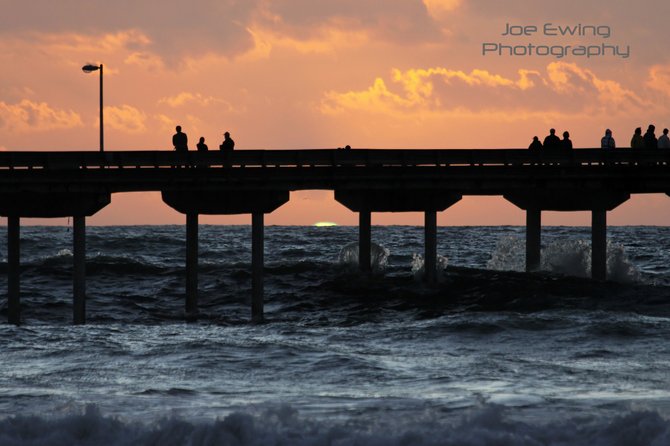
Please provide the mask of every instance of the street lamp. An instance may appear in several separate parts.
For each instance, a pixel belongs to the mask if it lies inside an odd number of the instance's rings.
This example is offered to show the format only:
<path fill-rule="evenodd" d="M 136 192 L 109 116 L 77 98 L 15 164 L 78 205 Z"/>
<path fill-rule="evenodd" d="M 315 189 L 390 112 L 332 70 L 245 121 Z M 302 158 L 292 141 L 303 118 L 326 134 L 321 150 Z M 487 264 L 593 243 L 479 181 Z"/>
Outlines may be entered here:
<path fill-rule="evenodd" d="M 103 109 L 103 64 L 97 65 L 88 64 L 82 67 L 82 69 L 85 73 L 90 73 L 99 70 L 100 72 L 100 104 L 99 108 L 100 120 L 100 152 L 104 152 L 104 140 Z"/>

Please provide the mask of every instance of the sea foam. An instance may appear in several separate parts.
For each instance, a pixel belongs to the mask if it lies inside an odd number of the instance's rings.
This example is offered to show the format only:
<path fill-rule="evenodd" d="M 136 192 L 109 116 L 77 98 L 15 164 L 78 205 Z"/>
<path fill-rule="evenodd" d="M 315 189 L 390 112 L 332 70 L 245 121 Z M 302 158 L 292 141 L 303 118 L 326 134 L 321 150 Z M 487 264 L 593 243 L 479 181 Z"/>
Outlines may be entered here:
<path fill-rule="evenodd" d="M 387 267 L 390 251 L 383 246 L 371 242 L 371 266 L 373 271 L 382 271 Z M 352 242 L 342 247 L 338 255 L 338 262 L 341 264 L 350 265 L 356 267 L 359 265 L 359 246 L 358 242 Z"/>
<path fill-rule="evenodd" d="M 236 412 L 214 421 L 191 421 L 174 417 L 162 419 L 153 423 L 125 422 L 116 418 L 102 415 L 95 406 L 88 405 L 83 413 L 57 418 L 30 416 L 15 416 L 0 421 L 0 443 L 7 446 L 43 445 L 64 444 L 75 446 L 82 445 L 234 445 L 245 446 L 290 445 L 294 446 L 349 445 L 399 446 L 404 445 L 445 445 L 474 446 L 493 444 L 503 446 L 535 445 L 612 446 L 661 445 L 670 443 L 670 422 L 655 411 L 633 411 L 617 416 L 593 416 L 543 422 L 517 421 L 510 414 L 510 409 L 492 403 L 469 411 L 453 421 L 441 420 L 446 416 L 436 410 L 414 417 L 406 417 L 399 414 L 373 421 L 318 421 L 300 416 L 297 411 L 287 406 L 266 409 L 260 413 L 248 412 Z"/>
<path fill-rule="evenodd" d="M 591 244 L 583 240 L 559 240 L 546 245 L 541 251 L 541 259 L 540 270 L 563 275 L 586 278 L 591 276 Z M 487 264 L 488 269 L 504 271 L 525 271 L 525 241 L 517 237 L 504 237 L 497 242 L 496 247 Z M 626 283 L 641 281 L 641 277 L 638 270 L 628 257 L 622 245 L 613 243 L 608 240 L 607 245 L 607 276 L 608 280 Z"/>

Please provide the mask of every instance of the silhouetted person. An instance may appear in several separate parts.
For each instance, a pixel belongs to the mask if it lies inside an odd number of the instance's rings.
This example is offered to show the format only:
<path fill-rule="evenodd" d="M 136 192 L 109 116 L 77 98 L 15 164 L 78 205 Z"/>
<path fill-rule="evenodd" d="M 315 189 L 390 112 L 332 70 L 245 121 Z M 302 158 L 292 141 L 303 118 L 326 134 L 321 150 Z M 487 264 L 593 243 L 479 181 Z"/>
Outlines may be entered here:
<path fill-rule="evenodd" d="M 568 131 L 563 132 L 563 139 L 561 140 L 562 148 L 565 151 L 570 151 L 573 149 L 573 145 L 571 140 L 569 139 L 569 135 L 570 136 Z"/>
<path fill-rule="evenodd" d="M 616 147 L 615 141 L 613 137 L 612 136 L 612 132 L 610 129 L 606 129 L 604 138 L 602 136 L 601 143 L 601 148 L 604 149 L 615 149 Z"/>
<path fill-rule="evenodd" d="M 658 147 L 658 143 L 657 139 L 655 135 L 655 126 L 653 125 L 649 125 L 647 131 L 643 137 L 644 141 L 644 148 L 647 149 L 655 149 Z"/>
<path fill-rule="evenodd" d="M 631 140 L 631 148 L 634 149 L 644 149 L 644 139 L 642 136 L 641 128 L 639 127 L 635 129 L 634 134 Z"/>
<path fill-rule="evenodd" d="M 181 126 L 176 126 L 176 131 L 177 133 L 173 135 L 172 140 L 173 145 L 176 151 L 180 152 L 184 152 L 188 151 L 188 138 L 186 134 L 182 132 Z"/>
<path fill-rule="evenodd" d="M 530 150 L 534 152 L 540 152 L 542 148 L 542 144 L 539 140 L 538 136 L 534 136 L 532 141 L 528 148 Z"/>
<path fill-rule="evenodd" d="M 225 152 L 232 152 L 234 149 L 235 141 L 231 138 L 230 137 L 230 133 L 225 131 L 224 136 L 224 140 L 220 146 L 220 149 Z"/>
<path fill-rule="evenodd" d="M 560 151 L 561 147 L 561 141 L 559 137 L 555 135 L 555 129 L 552 128 L 549 135 L 545 138 L 543 143 L 543 147 L 545 151 L 551 151 L 555 152 Z"/>
<path fill-rule="evenodd" d="M 197 151 L 202 152 L 206 152 L 208 151 L 208 147 L 205 143 L 205 139 L 204 137 L 200 137 L 199 141 L 196 147 L 197 147 Z"/>
<path fill-rule="evenodd" d="M 658 139 L 658 143 L 657 145 L 659 149 L 670 149 L 670 139 L 668 136 L 669 129 L 665 128 L 663 130 L 663 135 L 661 135 Z"/>

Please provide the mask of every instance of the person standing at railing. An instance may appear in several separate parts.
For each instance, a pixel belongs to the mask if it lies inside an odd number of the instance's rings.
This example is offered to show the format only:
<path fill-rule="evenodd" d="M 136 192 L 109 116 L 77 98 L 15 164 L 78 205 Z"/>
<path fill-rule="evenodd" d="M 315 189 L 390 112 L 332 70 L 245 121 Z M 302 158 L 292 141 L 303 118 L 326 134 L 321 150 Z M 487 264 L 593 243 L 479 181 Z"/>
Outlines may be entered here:
<path fill-rule="evenodd" d="M 230 137 L 230 133 L 226 131 L 224 134 L 224 140 L 220 146 L 220 150 L 224 151 L 226 153 L 232 153 L 234 149 L 235 144 L 234 140 Z"/>
<path fill-rule="evenodd" d="M 172 136 L 172 141 L 174 148 L 177 152 L 188 152 L 188 138 L 186 134 L 182 130 L 181 126 L 177 125 L 176 128 L 176 133 Z"/>
<path fill-rule="evenodd" d="M 648 150 L 655 150 L 658 146 L 658 141 L 655 135 L 655 125 L 650 124 L 647 131 L 643 137 L 644 141 L 644 148 Z"/>
<path fill-rule="evenodd" d="M 641 131 L 641 127 L 639 127 L 635 129 L 634 134 L 631 140 L 631 148 L 634 149 L 644 149 L 645 146 Z"/>
<path fill-rule="evenodd" d="M 539 153 L 543 147 L 541 142 L 539 140 L 538 136 L 534 136 L 532 141 L 528 148 L 531 152 L 535 153 Z"/>
<path fill-rule="evenodd" d="M 564 131 L 563 134 L 563 138 L 561 141 L 563 151 L 568 153 L 572 151 L 573 147 L 572 141 L 569 138 L 570 136 L 568 131 Z"/>
<path fill-rule="evenodd" d="M 549 135 L 544 139 L 543 146 L 544 150 L 548 152 L 553 152 L 555 153 L 560 151 L 561 147 L 561 141 L 559 137 L 555 135 L 556 130 L 552 128 Z"/>
<path fill-rule="evenodd" d="M 196 145 L 198 153 L 199 152 L 206 152 L 208 151 L 208 147 L 205 143 L 205 138 L 200 136 L 198 144 Z"/>
<path fill-rule="evenodd" d="M 670 149 L 670 139 L 668 136 L 669 129 L 665 128 L 663 130 L 663 135 L 661 135 L 658 139 L 657 147 L 660 149 Z"/>
<path fill-rule="evenodd" d="M 601 148 L 604 149 L 615 149 L 616 147 L 615 141 L 613 137 L 612 136 L 612 132 L 610 129 L 606 129 L 605 134 L 605 135 L 601 140 Z"/>

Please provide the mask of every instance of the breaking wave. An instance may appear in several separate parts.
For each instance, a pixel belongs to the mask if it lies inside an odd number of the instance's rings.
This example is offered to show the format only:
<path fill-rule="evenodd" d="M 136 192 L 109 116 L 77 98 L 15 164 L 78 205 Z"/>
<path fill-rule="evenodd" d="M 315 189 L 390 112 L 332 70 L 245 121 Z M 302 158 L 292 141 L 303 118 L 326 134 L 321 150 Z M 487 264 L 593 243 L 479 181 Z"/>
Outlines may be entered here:
<path fill-rule="evenodd" d="M 387 267 L 390 251 L 386 248 L 380 245 L 371 242 L 371 265 L 373 271 L 382 271 Z M 359 246 L 358 242 L 352 242 L 342 247 L 338 255 L 338 261 L 340 264 L 344 264 L 356 267 L 359 265 Z"/>
<path fill-rule="evenodd" d="M 174 417 L 160 420 L 154 423 L 126 422 L 116 418 L 102 415 L 96 406 L 88 405 L 83 413 L 56 418 L 32 416 L 15 416 L 0 421 L 0 443 L 7 446 L 61 444 L 76 445 L 240 445 L 291 445 L 295 446 L 340 445 L 417 445 L 501 445 L 590 445 L 627 446 L 668 444 L 670 440 L 670 422 L 654 410 L 633 411 L 617 416 L 592 416 L 544 422 L 534 422 L 515 419 L 509 408 L 494 404 L 487 404 L 450 419 L 437 409 L 409 417 L 399 414 L 371 420 L 326 422 L 303 418 L 291 406 L 281 406 L 260 411 L 237 412 L 213 421 L 192 421 Z"/>
<path fill-rule="evenodd" d="M 541 261 L 540 270 L 561 275 L 586 278 L 591 277 L 591 244 L 583 240 L 561 240 L 549 244 L 541 250 Z M 487 266 L 490 269 L 502 271 L 525 271 L 525 241 L 517 237 L 504 237 L 498 241 Z M 607 241 L 607 276 L 608 280 L 625 283 L 631 283 L 641 281 L 641 276 L 639 271 L 628 257 L 623 246 Z"/>

